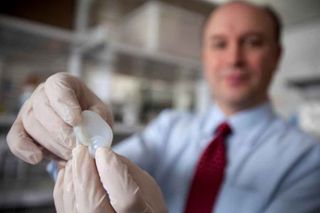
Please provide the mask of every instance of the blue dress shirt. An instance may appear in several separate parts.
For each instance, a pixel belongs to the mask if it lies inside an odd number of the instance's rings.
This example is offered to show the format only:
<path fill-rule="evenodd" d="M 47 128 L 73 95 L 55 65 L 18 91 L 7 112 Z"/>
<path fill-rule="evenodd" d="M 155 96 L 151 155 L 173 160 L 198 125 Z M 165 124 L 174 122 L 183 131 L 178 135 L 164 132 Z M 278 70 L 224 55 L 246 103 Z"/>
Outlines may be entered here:
<path fill-rule="evenodd" d="M 142 132 L 127 139 L 114 147 L 114 151 L 129 158 L 151 174 L 156 180 L 162 189 L 169 212 L 178 213 L 183 211 L 197 161 L 208 144 L 213 138 L 216 127 L 225 120 L 232 126 L 232 134 L 226 142 L 228 162 L 225 179 L 215 207 L 215 213 L 246 213 L 257 212 L 280 213 L 320 212 L 320 144 L 314 139 L 277 117 L 272 109 L 271 104 L 267 102 L 255 108 L 243 111 L 227 118 L 215 104 L 206 113 L 194 114 L 185 112 L 165 111 Z"/>

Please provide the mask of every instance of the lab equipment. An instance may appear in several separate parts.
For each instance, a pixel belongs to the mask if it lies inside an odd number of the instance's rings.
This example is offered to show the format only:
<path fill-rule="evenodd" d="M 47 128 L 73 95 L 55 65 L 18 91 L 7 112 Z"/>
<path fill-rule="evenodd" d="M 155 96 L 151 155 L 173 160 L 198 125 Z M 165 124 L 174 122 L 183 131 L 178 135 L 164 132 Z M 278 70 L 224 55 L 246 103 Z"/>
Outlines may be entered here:
<path fill-rule="evenodd" d="M 100 115 L 95 112 L 89 110 L 85 110 L 80 114 L 82 115 L 82 119 L 80 124 L 74 127 L 74 132 L 76 136 L 77 144 L 81 144 L 87 146 L 88 146 L 90 155 L 94 158 L 96 150 L 100 147 L 106 147 L 110 148 L 112 143 L 113 137 L 113 133 L 111 128 L 108 124 L 108 123 L 104 121 Z"/>

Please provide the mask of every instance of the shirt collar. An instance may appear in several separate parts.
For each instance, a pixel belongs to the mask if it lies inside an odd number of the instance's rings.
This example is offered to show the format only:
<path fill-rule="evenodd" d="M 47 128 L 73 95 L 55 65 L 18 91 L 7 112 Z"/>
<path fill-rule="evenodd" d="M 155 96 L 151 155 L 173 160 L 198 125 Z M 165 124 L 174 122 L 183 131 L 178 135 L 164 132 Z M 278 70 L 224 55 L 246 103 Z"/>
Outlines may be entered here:
<path fill-rule="evenodd" d="M 218 106 L 219 105 L 213 104 L 209 110 L 206 114 L 203 131 L 205 135 L 211 136 L 214 134 L 215 130 L 218 126 L 220 124 L 225 121 L 228 122 L 232 129 L 233 133 L 237 134 L 235 133 L 246 131 L 251 128 L 256 127 L 262 123 L 259 121 L 264 121 L 271 117 L 275 116 L 270 102 L 268 101 L 253 108 L 248 109 L 237 113 L 231 116 L 227 117 Z"/>

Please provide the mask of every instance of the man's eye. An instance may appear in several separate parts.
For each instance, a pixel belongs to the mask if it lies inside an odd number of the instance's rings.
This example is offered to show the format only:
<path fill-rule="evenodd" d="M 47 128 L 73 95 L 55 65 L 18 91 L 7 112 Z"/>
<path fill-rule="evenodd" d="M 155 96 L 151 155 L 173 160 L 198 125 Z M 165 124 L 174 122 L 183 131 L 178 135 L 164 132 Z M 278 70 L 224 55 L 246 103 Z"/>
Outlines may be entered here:
<path fill-rule="evenodd" d="M 222 41 L 213 41 L 210 46 L 211 46 L 212 49 L 222 49 L 226 47 L 226 42 Z"/>
<path fill-rule="evenodd" d="M 244 42 L 243 42 L 245 46 L 250 47 L 259 47 L 261 46 L 263 42 L 262 43 L 262 39 L 255 37 L 251 37 L 244 39 Z"/>

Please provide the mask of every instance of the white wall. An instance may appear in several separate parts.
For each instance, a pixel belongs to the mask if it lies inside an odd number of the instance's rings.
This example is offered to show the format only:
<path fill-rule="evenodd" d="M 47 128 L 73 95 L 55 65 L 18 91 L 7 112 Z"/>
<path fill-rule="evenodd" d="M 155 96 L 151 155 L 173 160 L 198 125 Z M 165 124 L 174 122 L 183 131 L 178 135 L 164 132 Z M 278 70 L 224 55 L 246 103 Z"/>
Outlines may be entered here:
<path fill-rule="evenodd" d="M 294 26 L 284 31 L 283 39 L 284 49 L 282 60 L 273 85 L 271 89 L 271 94 L 278 112 L 285 117 L 291 116 L 291 115 L 299 110 L 299 107 L 304 100 L 303 98 L 304 94 L 290 88 L 288 88 L 287 83 L 288 79 L 295 79 L 312 77 L 316 76 L 320 77 L 320 20 L 318 20 L 300 25 Z"/>

